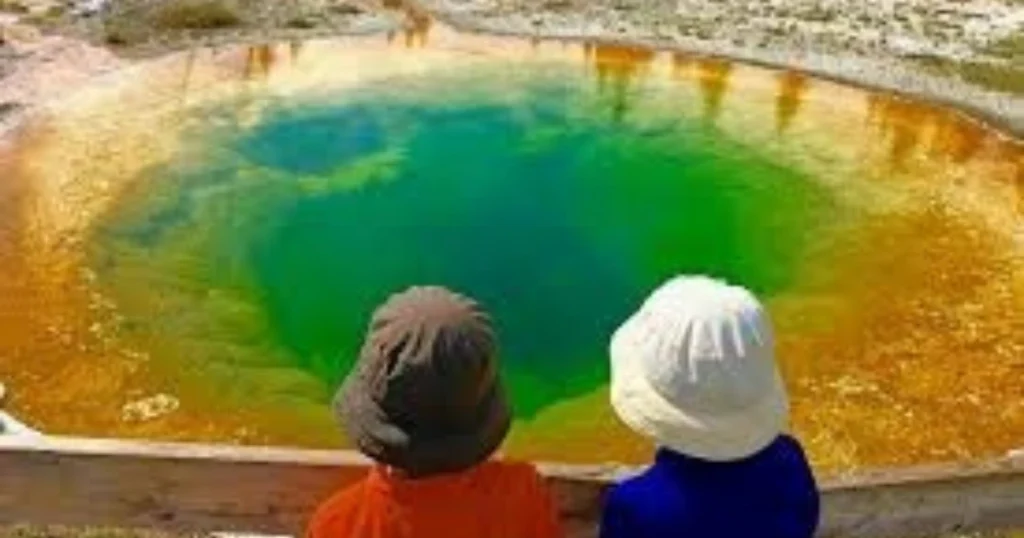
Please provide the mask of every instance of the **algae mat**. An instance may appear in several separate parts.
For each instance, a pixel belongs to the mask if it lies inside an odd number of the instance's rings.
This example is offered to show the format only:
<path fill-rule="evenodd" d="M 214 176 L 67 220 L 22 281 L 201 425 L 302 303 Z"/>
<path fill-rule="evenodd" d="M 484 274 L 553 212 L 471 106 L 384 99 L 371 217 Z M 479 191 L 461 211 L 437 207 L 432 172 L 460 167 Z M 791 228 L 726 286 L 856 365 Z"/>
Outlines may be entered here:
<path fill-rule="evenodd" d="M 816 80 L 714 60 L 620 46 L 501 39 L 433 31 L 394 36 L 202 50 L 151 62 L 103 78 L 35 114 L 5 145 L 0 247 L 6 275 L 0 291 L 0 376 L 12 386 L 14 408 L 49 432 L 313 446 L 343 446 L 328 410 L 332 391 L 355 357 L 370 311 L 390 293 L 413 284 L 442 284 L 476 297 L 493 313 L 499 330 L 503 369 L 517 412 L 507 453 L 544 460 L 642 462 L 652 449 L 618 423 L 606 405 L 607 337 L 653 287 L 678 272 L 706 273 L 746 285 L 765 298 L 778 332 L 778 352 L 794 404 L 793 426 L 820 467 L 833 468 L 979 457 L 1007 451 L 1024 437 L 1024 152 L 1019 144 L 938 108 Z"/>

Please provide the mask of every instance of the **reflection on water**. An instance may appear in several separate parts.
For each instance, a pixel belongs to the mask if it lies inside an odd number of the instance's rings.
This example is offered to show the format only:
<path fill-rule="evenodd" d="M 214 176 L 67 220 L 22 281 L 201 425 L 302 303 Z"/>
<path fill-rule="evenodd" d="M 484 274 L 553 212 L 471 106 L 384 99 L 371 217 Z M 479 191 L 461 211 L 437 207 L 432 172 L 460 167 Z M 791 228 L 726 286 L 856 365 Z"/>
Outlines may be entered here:
<path fill-rule="evenodd" d="M 605 44 L 586 44 L 584 48 L 584 53 L 588 60 L 593 63 L 599 91 L 608 92 L 611 100 L 612 115 L 615 120 L 621 121 L 628 112 L 629 106 L 631 84 L 636 80 L 642 78 L 655 55 L 653 50 L 628 46 Z"/>
<path fill-rule="evenodd" d="M 408 19 L 408 24 L 404 31 L 405 37 L 405 43 L 408 48 L 419 47 L 423 47 L 427 45 L 427 41 L 432 24 L 432 18 L 424 12 L 414 10 L 410 10 L 407 15 Z"/>
<path fill-rule="evenodd" d="M 764 295 L 779 330 L 779 357 L 792 393 L 795 426 L 819 466 L 832 468 L 986 456 L 1004 452 L 1024 438 L 1024 406 L 1017 383 L 1024 355 L 1024 152 L 1020 144 L 937 107 L 724 61 L 620 46 L 519 41 L 452 34 L 424 20 L 411 25 L 410 51 L 394 51 L 385 37 L 197 51 L 143 68 L 39 116 L 0 157 L 10 179 L 0 182 L 0 376 L 12 387 L 15 410 L 57 432 L 326 446 L 337 442 L 326 405 L 342 359 L 328 351 L 358 337 L 363 319 L 346 313 L 368 311 L 383 289 L 426 275 L 471 289 L 502 315 L 508 379 L 521 411 L 508 449 L 519 456 L 580 461 L 645 461 L 651 449 L 617 422 L 606 405 L 602 335 L 660 276 L 681 270 L 710 270 L 752 286 Z M 152 421 L 124 421 L 122 406 L 160 392 L 182 401 L 180 410 Z"/>
<path fill-rule="evenodd" d="M 196 51 L 188 51 L 186 57 L 181 86 L 180 95 L 183 102 L 187 97 L 189 90 L 193 66 L 196 58 Z"/>
<path fill-rule="evenodd" d="M 951 159 L 954 163 L 962 164 L 975 156 L 982 147 L 987 135 L 984 129 L 976 124 L 960 121 L 950 115 L 931 120 L 936 124 L 929 153 L 934 157 L 939 158 L 945 157 Z"/>
<path fill-rule="evenodd" d="M 417 4 L 403 0 L 384 0 L 381 6 L 404 18 L 403 27 L 404 40 L 406 48 L 426 47 L 430 30 L 433 24 L 433 18 Z M 391 45 L 397 37 L 397 31 L 391 30 L 386 33 L 387 42 Z"/>
<path fill-rule="evenodd" d="M 293 64 L 297 62 L 301 54 L 303 42 L 299 40 L 294 40 L 289 43 L 289 47 L 290 59 Z"/>
<path fill-rule="evenodd" d="M 724 60 L 707 58 L 697 61 L 698 80 L 700 84 L 704 106 L 704 120 L 712 124 L 718 116 L 722 107 L 722 103 L 729 86 L 729 77 L 732 70 L 732 63 Z"/>
<path fill-rule="evenodd" d="M 936 116 L 932 108 L 927 105 L 911 101 L 904 98 L 887 94 L 870 94 L 869 98 L 869 118 L 876 126 L 882 137 L 889 142 L 890 150 L 890 165 L 897 170 L 904 168 L 907 160 L 918 147 L 925 132 L 931 128 Z"/>
<path fill-rule="evenodd" d="M 778 75 L 778 95 L 776 101 L 776 128 L 779 133 L 785 132 L 797 114 L 809 85 L 806 75 L 793 71 L 784 71 Z"/>
<path fill-rule="evenodd" d="M 273 68 L 276 60 L 274 46 L 269 44 L 262 44 L 255 46 L 251 46 L 247 48 L 247 55 L 244 70 L 244 74 L 245 78 L 250 80 L 257 79 L 265 79 L 269 74 Z"/>
<path fill-rule="evenodd" d="M 674 78 L 681 79 L 686 77 L 690 68 L 694 62 L 694 58 L 689 54 L 681 52 L 675 52 L 672 56 L 672 71 Z"/>

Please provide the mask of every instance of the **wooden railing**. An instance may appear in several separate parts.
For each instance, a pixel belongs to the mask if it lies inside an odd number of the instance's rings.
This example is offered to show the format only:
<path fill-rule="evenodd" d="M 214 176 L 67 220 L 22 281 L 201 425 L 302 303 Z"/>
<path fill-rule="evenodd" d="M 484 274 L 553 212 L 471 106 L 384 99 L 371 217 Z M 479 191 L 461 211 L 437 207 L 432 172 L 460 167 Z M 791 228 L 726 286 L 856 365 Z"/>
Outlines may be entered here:
<path fill-rule="evenodd" d="M 238 532 L 298 536 L 312 508 L 327 494 L 362 475 L 367 462 L 356 453 L 346 452 L 136 442 L 72 438 L 0 436 L 0 524 L 33 524 L 146 528 L 186 532 Z M 867 472 L 846 478 L 822 480 L 823 512 L 820 536 L 879 537 L 935 536 L 947 532 L 1024 527 L 1024 457 L 1019 455 L 978 464 L 924 467 Z M 594 536 L 605 486 L 630 469 L 553 465 L 540 465 L 558 496 L 563 515 L 574 537 Z"/>

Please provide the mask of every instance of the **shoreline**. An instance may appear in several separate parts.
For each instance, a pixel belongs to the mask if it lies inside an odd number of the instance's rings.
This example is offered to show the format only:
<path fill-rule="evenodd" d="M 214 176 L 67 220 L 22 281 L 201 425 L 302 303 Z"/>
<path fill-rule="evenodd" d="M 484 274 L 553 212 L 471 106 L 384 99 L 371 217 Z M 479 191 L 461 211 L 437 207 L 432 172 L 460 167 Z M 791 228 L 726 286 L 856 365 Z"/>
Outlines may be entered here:
<path fill-rule="evenodd" d="M 686 54 L 698 57 L 719 59 L 780 72 L 788 71 L 814 78 L 871 92 L 888 93 L 902 99 L 927 103 L 951 110 L 1015 143 L 1024 145 L 1024 97 L 982 90 L 975 86 L 953 79 L 913 72 L 894 64 L 860 58 L 839 59 L 818 55 L 797 59 L 784 59 L 783 55 L 761 54 L 704 44 L 687 44 L 578 34 L 540 33 L 532 34 L 508 30 L 504 31 L 462 21 L 438 19 L 456 32 L 527 40 L 591 42 Z M 119 55 L 107 47 L 99 47 L 83 41 L 73 40 L 70 46 L 85 46 L 109 53 L 118 60 L 118 64 L 77 74 L 87 83 L 104 75 L 142 63 L 155 61 L 188 51 L 304 40 L 328 40 L 336 38 L 381 35 L 399 29 L 399 26 L 366 28 L 343 32 L 327 30 L 297 31 L 271 31 L 262 35 L 218 36 L 197 40 L 186 46 L 171 46 Z M 62 91 L 49 95 L 37 95 L 30 102 L 5 101 L 0 87 L 0 140 L 18 129 L 32 109 L 42 104 L 59 100 L 68 94 Z M 10 78 L 11 73 L 6 73 L 0 81 Z M 51 63 L 50 59 L 43 59 L 41 63 Z M 886 73 L 886 69 L 903 72 Z M 909 83 L 910 87 L 901 85 L 900 81 Z"/>
<path fill-rule="evenodd" d="M 942 75 L 929 72 L 909 59 L 878 48 L 876 56 L 788 44 L 772 48 L 741 46 L 729 41 L 680 36 L 666 38 L 635 27 L 615 34 L 596 20 L 597 29 L 575 27 L 568 20 L 552 22 L 551 12 L 532 13 L 527 5 L 516 5 L 514 15 L 497 21 L 485 15 L 468 14 L 476 5 L 487 4 L 487 0 L 459 0 L 459 10 L 450 5 L 454 0 L 370 0 L 374 5 L 359 3 L 359 12 L 346 19 L 344 24 L 295 28 L 279 22 L 270 26 L 228 28 L 160 34 L 151 40 L 124 47 L 101 43 L 82 25 L 99 23 L 95 20 L 77 19 L 38 38 L 42 41 L 62 40 L 71 48 L 84 47 L 116 59 L 116 65 L 90 72 L 84 65 L 84 79 L 138 63 L 165 57 L 183 51 L 238 45 L 376 35 L 399 31 L 429 31 L 432 24 L 440 24 L 456 32 L 531 40 L 560 41 L 589 41 L 725 60 L 777 71 L 791 71 L 822 80 L 870 91 L 887 93 L 903 99 L 921 101 L 951 110 L 1017 143 L 1024 144 L 1024 92 L 996 91 L 949 73 Z M 9 89 L 0 84 L 0 137 L 19 124 L 30 105 L 59 98 L 65 92 L 27 91 L 35 97 L 28 103 L 4 97 Z M 28 54 L 0 55 L 0 81 L 7 85 L 21 64 L 33 61 L 31 46 Z M 587 8 L 578 6 L 566 12 L 568 17 L 583 17 Z M 1020 4 L 1020 37 L 1024 40 L 1024 2 Z M 44 69 L 57 62 L 43 58 Z M 595 0 L 594 5 L 608 4 L 610 0 Z M 1017 77 L 1024 81 L 1024 68 Z M 23 24 L 14 16 L 15 26 Z M 1018 68 L 1010 59 L 1010 69 Z M 5 59 L 11 65 L 4 69 Z"/>
<path fill-rule="evenodd" d="M 777 71 L 793 71 L 812 77 L 868 91 L 889 93 L 905 99 L 923 101 L 956 111 L 962 115 L 1019 143 L 1024 143 L 1024 96 L 986 90 L 952 77 L 942 77 L 913 71 L 895 62 L 850 56 L 845 58 L 819 53 L 807 53 L 802 57 L 782 51 L 756 51 L 727 44 L 702 41 L 649 40 L 634 36 L 594 35 L 569 31 L 563 28 L 539 28 L 534 32 L 513 28 L 496 28 L 486 23 L 449 13 L 437 13 L 431 9 L 431 14 L 440 22 L 459 32 L 529 39 L 572 41 L 589 41 L 688 54 L 736 62 Z"/>

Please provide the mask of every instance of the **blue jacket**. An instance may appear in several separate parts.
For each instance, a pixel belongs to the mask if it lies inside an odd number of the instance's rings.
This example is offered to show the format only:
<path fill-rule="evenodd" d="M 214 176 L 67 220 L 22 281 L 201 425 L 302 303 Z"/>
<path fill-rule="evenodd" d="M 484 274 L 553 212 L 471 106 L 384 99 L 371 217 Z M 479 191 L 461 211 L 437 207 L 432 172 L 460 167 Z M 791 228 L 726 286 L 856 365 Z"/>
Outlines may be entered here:
<path fill-rule="evenodd" d="M 607 497 L 600 532 L 602 538 L 811 538 L 816 530 L 819 516 L 819 498 L 815 482 L 801 446 L 792 437 L 780 436 L 772 444 L 749 458 L 734 462 L 708 462 L 663 449 L 658 450 L 654 465 L 642 474 L 613 487 Z"/>

